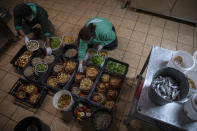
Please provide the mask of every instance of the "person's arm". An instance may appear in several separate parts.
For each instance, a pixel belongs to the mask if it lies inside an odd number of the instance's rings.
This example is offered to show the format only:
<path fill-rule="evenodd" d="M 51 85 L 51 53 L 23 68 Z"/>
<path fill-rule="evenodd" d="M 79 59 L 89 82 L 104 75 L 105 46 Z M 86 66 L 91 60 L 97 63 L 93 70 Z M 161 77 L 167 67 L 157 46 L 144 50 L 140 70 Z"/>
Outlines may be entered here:
<path fill-rule="evenodd" d="M 87 43 L 86 43 L 81 40 L 80 41 L 80 42 L 78 50 L 78 55 L 79 61 L 83 61 L 84 59 L 87 48 Z"/>
<path fill-rule="evenodd" d="M 48 37 L 46 37 L 46 47 L 50 47 L 50 38 Z"/>
<path fill-rule="evenodd" d="M 111 42 L 115 40 L 116 36 L 114 32 L 113 31 L 109 33 L 103 33 L 99 35 L 99 40 L 103 42 L 99 43 L 103 46 L 110 44 Z"/>

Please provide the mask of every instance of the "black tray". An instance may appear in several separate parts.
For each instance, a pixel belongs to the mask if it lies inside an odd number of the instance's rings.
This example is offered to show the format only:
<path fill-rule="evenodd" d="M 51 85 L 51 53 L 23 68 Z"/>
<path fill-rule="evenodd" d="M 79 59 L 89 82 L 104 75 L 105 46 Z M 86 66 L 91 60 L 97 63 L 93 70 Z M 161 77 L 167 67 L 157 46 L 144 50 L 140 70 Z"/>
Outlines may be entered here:
<path fill-rule="evenodd" d="M 104 69 L 108 71 L 109 72 L 113 73 L 114 74 L 118 74 L 123 76 L 127 76 L 126 75 L 128 72 L 129 64 L 123 62 L 110 57 L 108 57 L 105 61 L 104 65 Z M 116 73 L 118 72 L 111 71 L 106 68 L 108 61 L 111 61 L 119 63 L 126 66 L 126 69 L 124 74 Z"/>
<path fill-rule="evenodd" d="M 65 89 L 69 90 L 76 100 L 86 100 L 92 95 L 90 94 L 94 91 L 92 91 L 98 82 L 101 74 L 102 74 L 102 68 L 98 66 L 93 64 L 85 63 L 87 65 L 84 65 L 88 67 L 89 66 L 95 66 L 98 70 L 99 72 L 95 80 L 94 81 L 94 82 L 90 91 L 89 92 L 87 97 L 85 98 L 82 97 L 78 95 L 74 94 L 71 92 L 71 88 L 74 83 L 74 79 L 76 74 L 78 73 L 76 72 L 73 78 L 69 84 L 69 85 L 66 86 Z"/>
<path fill-rule="evenodd" d="M 97 103 L 92 100 L 92 97 L 95 91 L 96 93 L 97 89 L 97 85 L 96 84 L 92 91 L 91 95 L 88 100 L 89 102 L 90 103 L 95 106 L 99 107 L 100 108 L 106 109 L 110 111 L 113 111 L 115 108 L 117 103 L 118 103 L 120 96 L 120 95 L 122 88 L 123 83 L 126 77 L 119 74 L 113 73 L 106 70 L 104 70 L 101 75 L 100 74 L 99 80 L 97 84 L 99 83 L 102 75 L 103 74 L 105 73 L 110 75 L 111 76 L 116 76 L 121 78 L 122 80 L 119 86 L 120 87 L 117 87 L 118 94 L 116 100 L 114 100 L 115 102 L 115 104 L 113 108 L 111 109 L 106 108 L 103 104 L 101 104 Z"/>
<path fill-rule="evenodd" d="M 39 84 L 27 81 L 23 79 L 19 78 L 12 88 L 9 92 L 9 94 L 10 94 L 15 97 L 15 99 L 23 104 L 24 104 L 31 107 L 40 107 L 40 106 L 45 98 L 47 94 L 47 91 L 44 86 L 39 85 Z M 31 103 L 28 99 L 20 99 L 16 97 L 16 93 L 18 89 L 19 89 L 22 84 L 34 84 L 38 89 L 39 95 L 35 103 Z"/>
<path fill-rule="evenodd" d="M 56 59 L 54 63 L 53 63 L 48 71 L 48 72 L 45 76 L 45 77 L 42 82 L 42 84 L 46 86 L 49 90 L 55 93 L 55 92 L 65 89 L 70 83 L 74 77 L 77 71 L 78 67 L 78 61 L 74 60 L 75 61 L 77 62 L 77 65 L 70 78 L 67 83 L 66 83 L 62 85 L 59 85 L 63 88 L 55 88 L 47 85 L 47 83 L 48 77 L 52 76 L 56 76 L 58 74 L 53 74 L 53 67 L 58 63 L 65 62 L 63 61 L 69 60 L 69 59 L 64 57 L 62 56 L 58 56 L 60 57 L 56 57 Z M 70 59 L 71 60 L 72 60 L 74 59 Z"/>
<path fill-rule="evenodd" d="M 47 71 L 43 73 L 38 76 L 37 76 L 34 74 L 35 79 L 31 78 L 33 77 L 28 77 L 24 75 L 24 71 L 25 67 L 22 71 L 23 71 L 23 75 L 27 80 L 37 83 L 42 84 L 43 79 L 45 78 L 47 73 L 50 69 L 53 63 L 48 65 L 48 70 Z M 38 57 L 44 57 L 45 55 L 45 50 L 43 49 L 39 49 L 35 55 L 34 54 L 34 58 Z M 33 58 L 32 58 L 29 63 L 28 63 L 26 67 L 31 66 L 33 66 L 31 63 L 33 59 Z M 55 59 L 54 62 L 55 62 L 57 58 L 56 57 L 54 54 Z"/>
<path fill-rule="evenodd" d="M 29 61 L 23 68 L 16 65 L 15 66 L 15 62 L 26 50 L 27 52 L 27 49 L 25 45 L 21 47 L 21 48 L 17 53 L 12 59 L 10 62 L 10 64 L 11 64 L 15 67 L 19 74 L 23 74 L 23 69 L 28 66 L 29 63 L 32 59 L 40 50 L 39 48 L 38 50 L 33 52 L 31 57 Z"/>

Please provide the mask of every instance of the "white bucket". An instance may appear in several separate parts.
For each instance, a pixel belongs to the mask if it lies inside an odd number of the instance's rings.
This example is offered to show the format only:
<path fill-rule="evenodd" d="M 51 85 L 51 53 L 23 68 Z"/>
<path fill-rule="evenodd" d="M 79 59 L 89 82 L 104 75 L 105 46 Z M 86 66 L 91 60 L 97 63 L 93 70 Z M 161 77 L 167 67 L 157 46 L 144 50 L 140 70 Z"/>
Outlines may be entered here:
<path fill-rule="evenodd" d="M 180 51 L 182 50 L 178 51 L 175 51 L 172 55 L 172 57 L 168 63 L 168 65 L 166 66 L 174 68 L 184 73 L 185 72 L 191 69 L 195 66 L 195 60 L 193 56 L 188 53 L 184 51 Z M 176 58 L 177 56 L 181 56 L 183 60 L 182 64 L 181 65 L 181 66 L 177 64 L 174 60 L 175 56 Z"/>
<path fill-rule="evenodd" d="M 195 94 L 191 97 L 190 98 L 185 104 L 184 102 L 184 110 L 187 116 L 191 119 L 197 121 L 197 104 L 195 104 L 195 101 L 197 101 L 197 94 Z"/>
<path fill-rule="evenodd" d="M 74 101 L 72 96 L 70 92 L 66 90 L 62 90 L 60 91 L 59 91 L 54 95 L 53 100 L 53 106 L 57 109 L 61 111 L 70 111 L 72 108 L 73 103 L 74 105 Z M 59 108 L 57 104 L 59 99 L 61 95 L 65 95 L 63 94 L 67 94 L 71 97 L 71 101 L 69 105 L 64 109 Z"/>
<path fill-rule="evenodd" d="M 186 76 L 191 79 L 192 79 L 195 85 L 196 89 L 190 88 L 189 89 L 188 97 L 193 95 L 193 94 L 197 93 L 197 70 L 190 70 L 186 72 L 185 71 Z"/>

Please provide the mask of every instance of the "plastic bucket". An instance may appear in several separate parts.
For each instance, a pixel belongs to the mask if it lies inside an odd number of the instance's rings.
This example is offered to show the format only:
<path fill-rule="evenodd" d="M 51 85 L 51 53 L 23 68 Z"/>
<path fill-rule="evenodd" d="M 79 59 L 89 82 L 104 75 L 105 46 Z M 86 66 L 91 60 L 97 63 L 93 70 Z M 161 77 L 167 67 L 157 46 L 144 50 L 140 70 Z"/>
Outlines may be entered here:
<path fill-rule="evenodd" d="M 16 126 L 14 130 L 15 131 L 50 131 L 50 127 L 44 123 L 39 119 L 37 117 L 31 116 L 32 117 L 27 117 L 20 121 Z"/>
<path fill-rule="evenodd" d="M 60 91 L 59 91 L 54 95 L 53 100 L 53 106 L 57 109 L 61 111 L 68 111 L 72 110 L 72 106 L 74 103 L 73 97 L 72 96 L 70 92 L 66 90 L 62 90 Z M 63 94 L 67 94 L 71 97 L 71 101 L 69 105 L 64 109 L 59 108 L 57 104 L 59 99 L 61 95 L 65 95 Z"/>
<path fill-rule="evenodd" d="M 196 89 L 194 89 L 190 87 L 188 95 L 188 97 L 193 95 L 193 94 L 197 93 L 197 70 L 190 70 L 185 73 L 188 78 L 192 79 L 195 85 Z"/>
<path fill-rule="evenodd" d="M 188 70 L 192 69 L 195 65 L 195 60 L 193 56 L 188 53 L 184 51 L 183 51 L 179 50 L 181 51 L 176 51 L 173 53 L 171 58 L 167 65 L 167 67 L 171 67 L 176 69 L 182 72 L 188 71 Z M 183 64 L 179 65 L 173 60 L 178 56 L 182 57 L 182 63 Z"/>
<path fill-rule="evenodd" d="M 189 118 L 193 120 L 196 120 L 197 122 L 197 94 L 195 94 L 191 97 L 190 98 L 185 104 L 184 102 L 184 111 Z"/>

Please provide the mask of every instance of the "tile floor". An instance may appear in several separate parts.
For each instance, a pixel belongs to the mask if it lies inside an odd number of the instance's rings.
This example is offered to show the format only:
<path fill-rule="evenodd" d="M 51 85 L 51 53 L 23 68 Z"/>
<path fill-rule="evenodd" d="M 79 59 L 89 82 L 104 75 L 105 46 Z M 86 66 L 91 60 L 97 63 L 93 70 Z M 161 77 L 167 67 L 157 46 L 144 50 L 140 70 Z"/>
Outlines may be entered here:
<path fill-rule="evenodd" d="M 81 27 L 84 25 L 85 21 L 92 17 L 103 17 L 112 21 L 116 29 L 119 42 L 118 49 L 109 52 L 110 56 L 126 62 L 130 64 L 129 71 L 127 75 L 128 78 L 133 78 L 138 74 L 144 63 L 153 45 L 154 45 L 173 50 L 185 50 L 192 54 L 197 48 L 197 28 L 192 26 L 176 22 L 166 19 L 146 14 L 135 12 L 128 8 L 123 10 L 120 7 L 122 3 L 120 0 L 24 0 L 26 2 L 36 2 L 45 8 L 48 12 L 49 18 L 55 26 L 57 36 L 61 37 L 62 34 L 71 32 L 77 35 Z M 18 121 L 19 121 L 25 117 L 33 115 L 38 117 L 50 126 L 53 131 L 80 131 L 93 130 L 89 125 L 89 123 L 80 123 L 74 120 L 70 113 L 62 113 L 54 109 L 52 105 L 52 96 L 48 95 L 39 109 L 29 110 L 23 108 L 13 103 L 14 100 L 12 96 L 8 95 L 8 92 L 16 81 L 21 76 L 17 74 L 9 62 L 24 43 L 22 40 L 7 47 L 0 55 L 0 130 L 7 131 L 12 131 Z M 138 121 L 131 121 L 131 127 L 126 127 L 123 123 L 123 119 L 128 112 L 134 91 L 135 82 L 130 81 L 124 84 L 122 93 L 120 96 L 120 100 L 117 106 L 117 109 L 113 124 L 109 130 L 118 130 L 122 131 L 133 130 L 159 130 L 158 128 L 154 128 Z M 9 9 L 10 13 L 13 14 L 13 8 L 20 3 L 24 1 L 22 0 L 3 0 L 1 5 Z M 8 24 L 10 28 L 14 31 L 13 18 Z"/>

